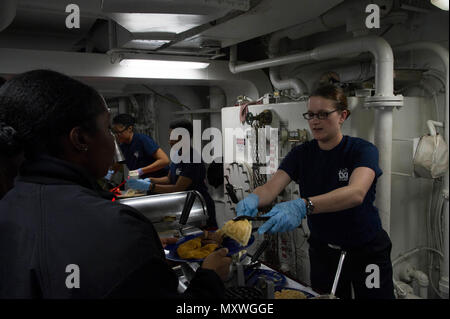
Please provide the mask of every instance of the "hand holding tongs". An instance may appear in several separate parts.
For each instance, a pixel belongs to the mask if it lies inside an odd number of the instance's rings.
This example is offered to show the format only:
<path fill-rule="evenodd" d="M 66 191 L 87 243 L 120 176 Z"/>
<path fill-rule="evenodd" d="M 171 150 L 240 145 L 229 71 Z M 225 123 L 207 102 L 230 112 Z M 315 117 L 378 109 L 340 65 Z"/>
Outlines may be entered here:
<path fill-rule="evenodd" d="M 254 217 L 242 215 L 240 216 L 238 216 L 232 219 L 234 221 L 238 221 L 246 219 L 246 220 L 251 221 L 266 221 L 272 217 L 266 216 L 256 216 Z M 258 230 L 260 228 L 258 227 L 254 227 L 256 228 L 252 228 L 252 233 Z"/>
<path fill-rule="evenodd" d="M 242 215 L 240 216 L 238 216 L 232 219 L 233 221 L 237 221 L 247 219 L 249 221 L 266 221 L 271 218 L 268 216 L 256 216 L 254 217 Z"/>

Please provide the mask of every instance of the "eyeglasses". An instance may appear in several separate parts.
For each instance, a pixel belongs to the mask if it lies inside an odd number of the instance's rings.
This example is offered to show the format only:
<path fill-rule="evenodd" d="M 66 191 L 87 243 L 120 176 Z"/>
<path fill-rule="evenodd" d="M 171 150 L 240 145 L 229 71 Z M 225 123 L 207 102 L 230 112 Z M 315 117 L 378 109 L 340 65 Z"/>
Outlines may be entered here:
<path fill-rule="evenodd" d="M 329 115 L 330 114 L 335 112 L 339 110 L 336 109 L 334 110 L 329 112 L 325 112 L 321 111 L 317 113 L 309 112 L 304 113 L 302 114 L 305 119 L 307 120 L 311 120 L 315 117 L 316 117 L 320 120 L 327 119 Z"/>
<path fill-rule="evenodd" d="M 115 135 L 119 135 L 126 131 L 129 127 L 129 126 L 120 131 L 111 130 L 111 132 Z"/>

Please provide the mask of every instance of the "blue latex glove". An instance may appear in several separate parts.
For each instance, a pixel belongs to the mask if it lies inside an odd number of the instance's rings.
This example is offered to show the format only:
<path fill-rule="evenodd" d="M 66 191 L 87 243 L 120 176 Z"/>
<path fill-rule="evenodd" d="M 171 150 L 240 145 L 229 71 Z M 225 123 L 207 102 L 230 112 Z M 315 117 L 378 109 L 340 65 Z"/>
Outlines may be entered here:
<path fill-rule="evenodd" d="M 295 200 L 284 202 L 277 204 L 266 214 L 263 216 L 271 216 L 271 218 L 260 227 L 258 231 L 259 234 L 262 234 L 266 232 L 272 233 L 283 232 L 289 231 L 294 229 L 300 225 L 302 220 L 306 214 L 306 205 L 303 199 L 300 198 Z"/>
<path fill-rule="evenodd" d="M 127 182 L 129 187 L 136 190 L 144 191 L 148 191 L 151 184 L 151 180 L 148 178 L 144 179 L 129 179 Z"/>
<path fill-rule="evenodd" d="M 259 198 L 258 195 L 252 193 L 246 197 L 237 204 L 236 209 L 237 216 L 246 215 L 244 216 L 249 216 L 253 217 L 257 215 L 258 211 Z"/>
<path fill-rule="evenodd" d="M 110 181 L 113 174 L 115 173 L 114 170 L 108 170 L 108 171 L 107 175 L 103 176 L 105 177 L 103 178 L 107 180 Z"/>

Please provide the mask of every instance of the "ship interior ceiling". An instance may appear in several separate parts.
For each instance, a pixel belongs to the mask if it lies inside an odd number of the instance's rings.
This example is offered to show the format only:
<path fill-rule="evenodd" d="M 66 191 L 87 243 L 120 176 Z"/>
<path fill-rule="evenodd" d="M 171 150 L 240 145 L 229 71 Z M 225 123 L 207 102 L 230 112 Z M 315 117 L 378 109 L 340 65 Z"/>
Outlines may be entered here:
<path fill-rule="evenodd" d="M 0 0 L 0 77 L 7 81 L 24 72 L 39 69 L 49 69 L 65 74 L 93 87 L 104 97 L 112 117 L 126 112 L 135 117 L 134 131 L 151 136 L 167 155 L 172 154 L 169 141 L 170 123 L 175 119 L 186 119 L 201 124 L 201 133 L 212 126 L 222 131 L 220 149 L 214 155 L 222 163 L 218 182 L 211 176 L 205 177 L 208 191 L 214 201 L 218 228 L 236 216 L 236 205 L 276 174 L 269 166 L 275 158 L 275 170 L 292 148 L 314 139 L 308 121 L 301 115 L 307 111 L 310 94 L 321 85 L 332 84 L 345 92 L 351 114 L 342 127 L 342 134 L 363 139 L 375 145 L 379 152 L 379 166 L 383 172 L 377 183 L 375 202 L 382 226 L 390 238 L 394 293 L 397 299 L 448 299 L 449 243 L 448 169 L 449 107 L 449 33 L 448 0 L 231 0 L 76 0 L 71 2 L 56 0 Z M 299 289 L 311 296 L 319 296 L 311 287 L 308 215 L 295 230 L 273 234 L 252 234 L 253 244 L 235 255 L 259 255 L 258 248 L 264 247 L 257 266 L 287 279 L 286 287 Z M 205 206 L 199 194 L 189 205 L 190 193 L 182 193 L 125 198 L 118 201 L 140 211 L 154 223 L 161 236 L 194 234 L 206 225 Z M 301 192 L 296 182 L 292 180 L 272 203 L 297 200 Z M 180 282 L 179 290 L 184 291 L 189 284 L 190 272 L 199 265 L 193 261 L 176 269 Z M 231 268 L 236 277 L 235 286 L 245 286 L 243 259 L 237 258 Z M 265 295 L 274 297 L 274 280 L 265 282 L 258 287 Z M 261 138 L 257 128 L 276 129 L 278 133 Z M 191 206 L 189 219 L 182 221 L 185 206 Z M 258 141 L 265 144 L 262 157 L 258 157 Z M 200 143 L 203 151 L 210 141 L 205 135 Z M 257 151 L 247 152 L 247 147 L 256 141 Z M 184 67 L 192 62 L 197 62 L 198 68 Z M 231 129 L 236 136 L 230 138 L 225 129 Z M 128 173 L 126 168 L 115 187 Z M 213 165 L 205 161 L 208 174 Z M 121 192 L 129 190 L 125 183 Z"/>

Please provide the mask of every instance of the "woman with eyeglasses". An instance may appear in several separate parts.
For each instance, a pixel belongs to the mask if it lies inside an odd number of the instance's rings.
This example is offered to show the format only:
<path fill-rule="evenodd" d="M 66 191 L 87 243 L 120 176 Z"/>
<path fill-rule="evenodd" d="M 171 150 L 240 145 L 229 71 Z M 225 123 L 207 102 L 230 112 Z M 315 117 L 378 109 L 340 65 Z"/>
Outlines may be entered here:
<path fill-rule="evenodd" d="M 0 202 L 0 299 L 27 299 L 36 298 L 59 299 L 142 298 L 223 298 L 225 293 L 223 281 L 228 275 L 231 258 L 226 257 L 227 248 L 220 249 L 206 257 L 190 282 L 188 289 L 182 294 L 178 293 L 178 277 L 166 260 L 162 244 L 152 223 L 138 211 L 133 208 L 111 200 L 113 195 L 100 189 L 95 180 L 105 175 L 108 168 L 113 162 L 114 148 L 114 138 L 110 130 L 110 115 L 103 97 L 94 89 L 78 81 L 56 72 L 45 70 L 38 70 L 19 74 L 0 88 L 0 150 L 7 149 L 8 153 L 0 153 L 0 157 L 10 158 L 22 150 L 25 160 L 20 167 L 14 186 Z"/>
<path fill-rule="evenodd" d="M 126 164 L 130 171 L 130 175 L 135 175 L 142 179 L 150 177 L 163 177 L 167 175 L 169 169 L 168 166 L 170 161 L 167 155 L 150 136 L 138 133 L 134 131 L 135 123 L 135 118 L 128 114 L 120 114 L 113 118 L 113 128 L 112 130 L 120 144 L 121 150 L 125 158 Z"/>
<path fill-rule="evenodd" d="M 374 205 L 377 178 L 381 176 L 382 172 L 378 164 L 378 149 L 372 144 L 362 139 L 343 135 L 340 127 L 350 114 L 347 104 L 347 99 L 342 89 L 331 85 L 326 85 L 318 88 L 310 97 L 307 106 L 308 110 L 303 115 L 309 124 L 313 139 L 292 149 L 284 159 L 279 168 L 271 179 L 237 204 L 236 210 L 238 215 L 256 216 L 258 208 L 270 205 L 281 191 L 292 181 L 298 182 L 301 196 L 297 199 L 276 204 L 266 215 L 272 217 L 259 228 L 259 234 L 291 231 L 301 225 L 303 218 L 307 217 L 308 226 L 310 230 L 309 247 L 311 285 L 318 293 L 330 293 L 341 252 L 347 252 L 336 295 L 341 298 L 351 298 L 351 286 L 356 298 L 366 299 L 373 298 L 394 298 L 390 254 L 392 245 L 389 236 L 382 228 L 378 210 Z M 367 269 L 379 269 L 373 277 L 373 285 Z"/>

